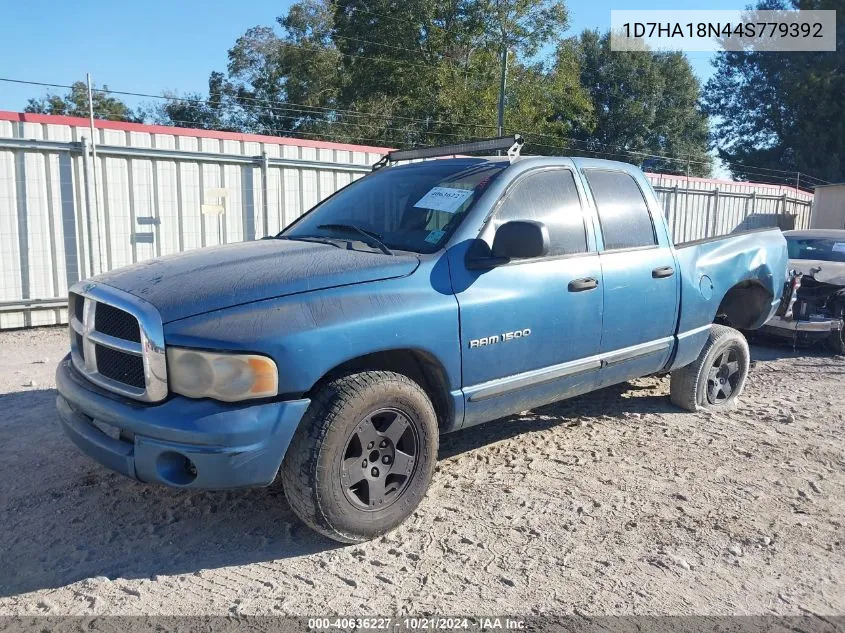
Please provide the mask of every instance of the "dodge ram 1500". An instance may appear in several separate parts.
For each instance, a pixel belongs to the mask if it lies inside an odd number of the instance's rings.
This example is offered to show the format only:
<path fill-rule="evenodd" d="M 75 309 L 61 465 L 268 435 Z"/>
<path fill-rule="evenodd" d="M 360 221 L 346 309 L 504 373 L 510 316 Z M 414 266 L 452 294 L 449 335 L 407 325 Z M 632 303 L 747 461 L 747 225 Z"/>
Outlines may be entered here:
<path fill-rule="evenodd" d="M 139 263 L 80 282 L 69 292 L 70 352 L 57 368 L 57 404 L 64 430 L 83 451 L 106 466 L 138 480 L 188 488 L 225 488 L 269 485 L 279 474 L 292 509 L 311 527 L 341 542 L 358 542 L 386 532 L 406 519 L 426 494 L 434 469 L 440 435 L 645 375 L 670 373 L 671 401 L 686 409 L 730 407 L 741 393 L 749 370 L 749 348 L 737 328 L 758 329 L 777 311 L 787 278 L 787 248 L 776 228 L 674 246 L 653 190 L 639 169 L 629 164 L 584 158 L 492 156 L 448 158 L 383 166 L 325 199 L 273 238 L 198 250 Z"/>

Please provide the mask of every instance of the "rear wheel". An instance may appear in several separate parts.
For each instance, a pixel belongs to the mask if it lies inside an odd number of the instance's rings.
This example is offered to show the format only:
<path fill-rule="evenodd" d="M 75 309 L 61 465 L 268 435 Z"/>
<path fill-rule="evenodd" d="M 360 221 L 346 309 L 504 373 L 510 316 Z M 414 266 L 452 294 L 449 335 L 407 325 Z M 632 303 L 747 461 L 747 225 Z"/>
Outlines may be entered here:
<path fill-rule="evenodd" d="M 673 403 L 682 408 L 692 411 L 703 409 L 720 409 L 734 406 L 744 387 L 750 364 L 750 355 L 747 342 L 740 332 L 732 328 L 721 325 L 712 325 L 709 337 L 696 361 L 672 372 L 670 384 L 670 398 Z"/>
<path fill-rule="evenodd" d="M 288 449 L 282 467 L 283 486 L 291 507 L 302 520 L 315 530 L 338 541 L 352 543 L 371 539 L 396 527 L 410 515 L 425 495 L 435 466 L 439 431 L 433 406 L 423 388 L 405 376 L 391 372 L 373 371 L 348 375 L 329 382 L 318 390 Z"/>

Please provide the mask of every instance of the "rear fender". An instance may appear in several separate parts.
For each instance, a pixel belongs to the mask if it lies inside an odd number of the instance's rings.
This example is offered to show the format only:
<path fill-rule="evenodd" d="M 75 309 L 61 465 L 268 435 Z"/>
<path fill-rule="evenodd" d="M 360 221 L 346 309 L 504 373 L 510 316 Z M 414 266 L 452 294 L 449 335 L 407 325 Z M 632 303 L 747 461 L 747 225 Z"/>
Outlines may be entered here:
<path fill-rule="evenodd" d="M 709 335 L 710 327 L 720 314 L 734 325 L 748 329 L 758 329 L 777 311 L 787 278 L 788 259 L 785 240 L 779 230 L 767 230 L 690 243 L 677 248 L 676 254 L 681 272 L 681 299 L 676 351 L 667 371 L 693 362 L 697 358 Z"/>
<path fill-rule="evenodd" d="M 735 314 L 741 314 L 742 326 L 751 329 L 759 328 L 770 318 L 779 304 L 787 278 L 788 259 L 785 239 L 778 229 L 736 235 L 684 245 L 676 250 L 682 273 L 681 306 L 678 331 L 679 335 L 714 322 L 721 309 L 729 309 Z M 741 297 L 749 298 L 749 305 L 742 305 Z M 737 289 L 744 289 L 744 294 Z"/>

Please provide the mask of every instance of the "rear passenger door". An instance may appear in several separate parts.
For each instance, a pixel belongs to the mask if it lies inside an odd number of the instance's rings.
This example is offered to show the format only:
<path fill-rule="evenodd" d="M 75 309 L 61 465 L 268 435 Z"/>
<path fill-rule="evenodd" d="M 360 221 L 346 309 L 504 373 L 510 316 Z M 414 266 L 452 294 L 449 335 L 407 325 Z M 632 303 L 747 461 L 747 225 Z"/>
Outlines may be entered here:
<path fill-rule="evenodd" d="M 599 248 L 603 279 L 604 305 L 601 350 L 603 364 L 597 386 L 605 386 L 657 371 L 663 367 L 671 352 L 678 308 L 679 276 L 673 252 L 661 218 L 653 216 L 657 209 L 649 207 L 643 185 L 631 174 L 623 170 L 588 168 L 582 170 L 590 188 L 600 224 Z"/>

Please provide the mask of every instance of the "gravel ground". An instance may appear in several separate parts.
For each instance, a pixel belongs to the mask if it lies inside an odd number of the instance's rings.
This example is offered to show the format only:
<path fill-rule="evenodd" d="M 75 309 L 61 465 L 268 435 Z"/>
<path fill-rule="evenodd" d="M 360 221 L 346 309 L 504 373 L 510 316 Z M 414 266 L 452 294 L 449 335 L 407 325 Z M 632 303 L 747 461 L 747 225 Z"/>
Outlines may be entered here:
<path fill-rule="evenodd" d="M 107 470 L 82 455 L 61 433 L 54 409 L 54 367 L 66 349 L 65 329 L 0 332 L 0 615 L 193 614 L 558 614 L 617 615 L 708 614 L 845 615 L 845 360 L 814 351 L 753 346 L 755 365 L 740 407 L 720 415 L 682 413 L 668 403 L 668 379 L 643 379 L 442 438 L 439 464 L 429 496 L 408 523 L 384 538 L 359 546 L 341 546 L 310 533 L 292 514 L 277 484 L 267 489 L 213 493 L 177 491 L 135 483 Z"/>

